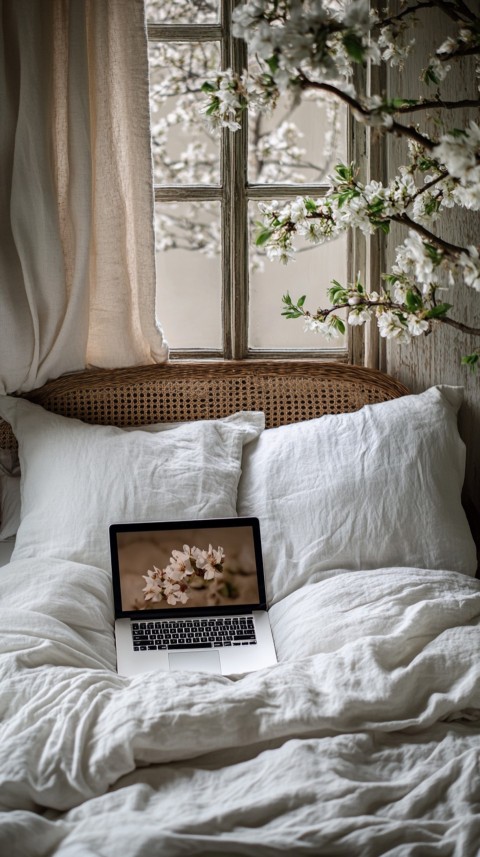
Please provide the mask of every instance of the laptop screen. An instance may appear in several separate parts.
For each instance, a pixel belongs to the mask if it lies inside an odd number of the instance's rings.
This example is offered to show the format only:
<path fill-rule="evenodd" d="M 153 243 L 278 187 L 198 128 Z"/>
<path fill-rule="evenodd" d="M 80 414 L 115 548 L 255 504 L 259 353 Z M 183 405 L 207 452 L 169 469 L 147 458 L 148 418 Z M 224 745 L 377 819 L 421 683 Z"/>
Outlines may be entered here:
<path fill-rule="evenodd" d="M 138 617 L 140 612 L 146 616 L 159 616 L 229 613 L 266 606 L 258 520 L 253 518 L 240 518 L 166 523 L 118 524 L 110 526 L 110 537 L 115 610 L 116 617 Z"/>

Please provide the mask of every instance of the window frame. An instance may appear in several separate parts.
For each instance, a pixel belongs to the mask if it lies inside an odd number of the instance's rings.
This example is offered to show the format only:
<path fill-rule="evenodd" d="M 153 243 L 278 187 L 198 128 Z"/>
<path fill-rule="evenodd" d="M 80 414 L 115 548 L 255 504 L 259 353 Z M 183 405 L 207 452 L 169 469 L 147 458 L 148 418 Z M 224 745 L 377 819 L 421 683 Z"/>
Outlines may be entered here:
<path fill-rule="evenodd" d="M 171 348 L 170 357 L 177 360 L 215 359 L 219 360 L 246 359 L 273 359 L 312 360 L 363 363 L 364 354 L 364 328 L 347 326 L 345 347 L 334 347 L 269 349 L 248 347 L 249 299 L 248 202 L 275 199 L 290 199 L 296 195 L 321 197 L 328 189 L 319 184 L 249 183 L 247 171 L 248 159 L 248 124 L 246 120 L 238 132 L 222 129 L 220 145 L 220 185 L 154 185 L 154 203 L 170 202 L 213 201 L 220 203 L 222 240 L 221 253 L 222 309 L 223 340 L 221 349 L 205 348 Z M 147 41 L 178 42 L 216 42 L 220 45 L 221 69 L 230 68 L 241 74 L 247 63 L 247 49 L 243 40 L 233 38 L 229 30 L 232 12 L 244 0 L 219 0 L 219 22 L 209 24 L 157 24 L 146 21 Z M 347 241 L 347 274 L 350 281 L 358 271 L 365 277 L 368 252 L 363 236 L 350 234 Z M 355 126 L 349 114 L 347 124 L 347 146 L 351 159 L 358 160 L 358 156 L 367 154 L 366 130 Z"/>

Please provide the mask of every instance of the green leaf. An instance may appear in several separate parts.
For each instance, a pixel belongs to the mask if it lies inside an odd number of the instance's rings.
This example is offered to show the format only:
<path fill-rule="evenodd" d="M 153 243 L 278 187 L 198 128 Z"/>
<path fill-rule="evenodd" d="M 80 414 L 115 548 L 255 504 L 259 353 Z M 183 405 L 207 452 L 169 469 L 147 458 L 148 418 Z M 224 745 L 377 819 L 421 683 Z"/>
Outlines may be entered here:
<path fill-rule="evenodd" d="M 306 210 L 311 213 L 315 213 L 317 210 L 317 205 L 315 201 L 313 199 L 309 198 L 305 198 L 304 201 Z"/>
<path fill-rule="evenodd" d="M 273 75 L 278 70 L 279 66 L 279 59 L 277 54 L 273 54 L 270 58 L 266 59 L 265 61 L 271 72 Z"/>
<path fill-rule="evenodd" d="M 428 157 L 420 156 L 417 162 L 418 169 L 422 172 L 425 172 L 433 168 L 437 168 L 438 166 L 437 162 Z"/>
<path fill-rule="evenodd" d="M 428 66 L 425 70 L 423 76 L 423 81 L 427 84 L 434 83 L 432 84 L 439 85 L 440 81 L 436 74 L 431 66 Z"/>
<path fill-rule="evenodd" d="M 346 165 L 342 163 L 340 163 L 335 166 L 334 171 L 337 175 L 342 181 L 348 182 L 352 180 L 352 172 L 351 168 Z"/>
<path fill-rule="evenodd" d="M 385 200 L 380 198 L 376 198 L 371 201 L 368 206 L 369 212 L 373 214 L 380 214 L 384 211 L 385 205 Z"/>
<path fill-rule="evenodd" d="M 425 205 L 425 212 L 430 216 L 435 212 L 439 211 L 440 207 L 440 198 L 430 198 Z"/>
<path fill-rule="evenodd" d="M 214 98 L 211 103 L 205 111 L 206 115 L 210 115 L 217 110 L 217 109 L 219 105 L 219 100 L 216 98 Z"/>
<path fill-rule="evenodd" d="M 364 59 L 365 50 L 361 38 L 352 32 L 346 32 L 343 36 L 342 41 L 349 57 L 355 62 L 361 63 Z"/>
<path fill-rule="evenodd" d="M 343 321 L 337 316 L 333 316 L 333 314 L 330 318 L 330 322 L 331 326 L 338 330 L 341 334 L 345 334 L 345 325 Z"/>
<path fill-rule="evenodd" d="M 461 363 L 464 365 L 468 365 L 472 371 L 476 371 L 478 363 L 480 359 L 480 354 L 476 352 L 472 353 L 473 354 L 466 355 L 461 358 Z"/>
<path fill-rule="evenodd" d="M 406 298 L 405 302 L 409 310 L 414 311 L 420 309 L 423 305 L 423 301 L 420 295 L 413 290 L 409 289 L 406 293 Z"/>
<path fill-rule="evenodd" d="M 255 241 L 255 245 L 260 247 L 265 245 L 270 239 L 273 234 L 273 230 L 269 229 L 265 229 L 256 236 Z"/>
<path fill-rule="evenodd" d="M 205 81 L 202 85 L 201 87 L 201 91 L 206 93 L 210 93 L 216 91 L 216 89 L 215 85 L 207 81 Z"/>
<path fill-rule="evenodd" d="M 380 229 L 384 234 L 388 234 L 390 230 L 390 225 L 389 221 L 372 221 L 374 225 Z"/>
<path fill-rule="evenodd" d="M 303 295 L 298 299 L 297 304 L 298 307 L 303 307 L 304 304 L 306 299 L 306 295 Z"/>
<path fill-rule="evenodd" d="M 333 286 L 327 290 L 327 294 L 330 301 L 334 305 L 345 302 L 347 298 L 347 291 L 337 280 L 332 280 Z"/>
<path fill-rule="evenodd" d="M 332 198 L 337 200 L 338 208 L 341 208 L 345 202 L 356 197 L 360 196 L 360 193 L 356 190 L 352 188 L 345 191 L 340 192 L 331 194 Z"/>
<path fill-rule="evenodd" d="M 394 285 L 398 282 L 400 278 L 397 275 L 393 274 L 382 274 L 382 279 L 386 281 L 389 285 Z"/>
<path fill-rule="evenodd" d="M 439 318 L 445 315 L 452 306 L 452 305 L 447 303 L 443 303 L 437 305 L 426 312 L 425 317 L 427 318 Z"/>
<path fill-rule="evenodd" d="M 438 249 L 438 248 L 424 240 L 423 245 L 426 250 L 428 256 L 437 266 L 442 261 L 443 255 Z"/>

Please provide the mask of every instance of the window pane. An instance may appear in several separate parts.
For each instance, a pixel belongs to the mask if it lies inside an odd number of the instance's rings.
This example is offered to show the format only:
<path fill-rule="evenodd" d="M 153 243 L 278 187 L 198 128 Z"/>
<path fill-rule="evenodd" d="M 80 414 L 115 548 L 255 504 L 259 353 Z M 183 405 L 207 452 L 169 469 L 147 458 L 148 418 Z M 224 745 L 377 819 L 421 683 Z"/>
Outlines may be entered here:
<path fill-rule="evenodd" d="M 201 202 L 169 203 L 157 202 L 155 208 L 157 283 L 157 302 L 158 314 L 167 339 L 171 348 L 222 348 L 222 294 L 220 245 L 221 239 L 220 204 L 215 202 Z"/>
<path fill-rule="evenodd" d="M 194 24 L 217 23 L 219 19 L 219 4 L 218 0 L 145 0 L 146 18 L 149 23 L 166 24 Z"/>
<path fill-rule="evenodd" d="M 171 43 L 149 42 L 150 90 L 150 102 L 155 185 L 220 183 L 220 139 L 210 134 L 199 113 L 199 107 L 205 101 L 200 89 L 204 81 L 217 72 L 220 66 L 220 53 L 218 44 L 209 42 L 195 43 Z"/>
<path fill-rule="evenodd" d="M 249 182 L 254 183 L 310 183 L 325 182 L 327 176 L 338 161 L 346 161 L 346 109 L 334 100 L 322 97 L 314 92 L 305 92 L 301 104 L 293 108 L 285 97 L 281 98 L 273 112 L 265 116 L 251 116 L 249 122 Z"/>
<path fill-rule="evenodd" d="M 326 294 L 333 278 L 344 284 L 347 279 L 347 236 L 342 236 L 337 240 L 316 246 L 298 241 L 295 259 L 285 266 L 276 261 L 271 261 L 251 243 L 250 249 L 249 347 L 257 349 L 341 349 L 346 347 L 346 337 L 341 336 L 330 340 L 320 334 L 304 331 L 303 319 L 285 319 L 281 314 L 283 308 L 282 297 L 287 291 L 295 301 L 304 294 L 308 296 L 304 307 L 313 311 L 331 306 Z M 257 203 L 250 203 L 250 221 L 258 220 Z M 343 310 L 338 314 L 344 318 Z"/>

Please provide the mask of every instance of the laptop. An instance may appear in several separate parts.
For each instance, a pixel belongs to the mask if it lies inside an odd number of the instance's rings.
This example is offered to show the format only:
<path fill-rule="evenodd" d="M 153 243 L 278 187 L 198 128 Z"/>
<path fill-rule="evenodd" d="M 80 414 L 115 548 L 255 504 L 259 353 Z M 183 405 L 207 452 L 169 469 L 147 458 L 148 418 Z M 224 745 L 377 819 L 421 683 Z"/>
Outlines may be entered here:
<path fill-rule="evenodd" d="M 153 670 L 188 670 L 230 675 L 250 672 L 276 663 L 277 659 L 267 611 L 259 525 L 258 519 L 249 517 L 170 522 L 113 524 L 109 527 L 115 616 L 115 630 L 118 672 L 126 677 Z"/>

